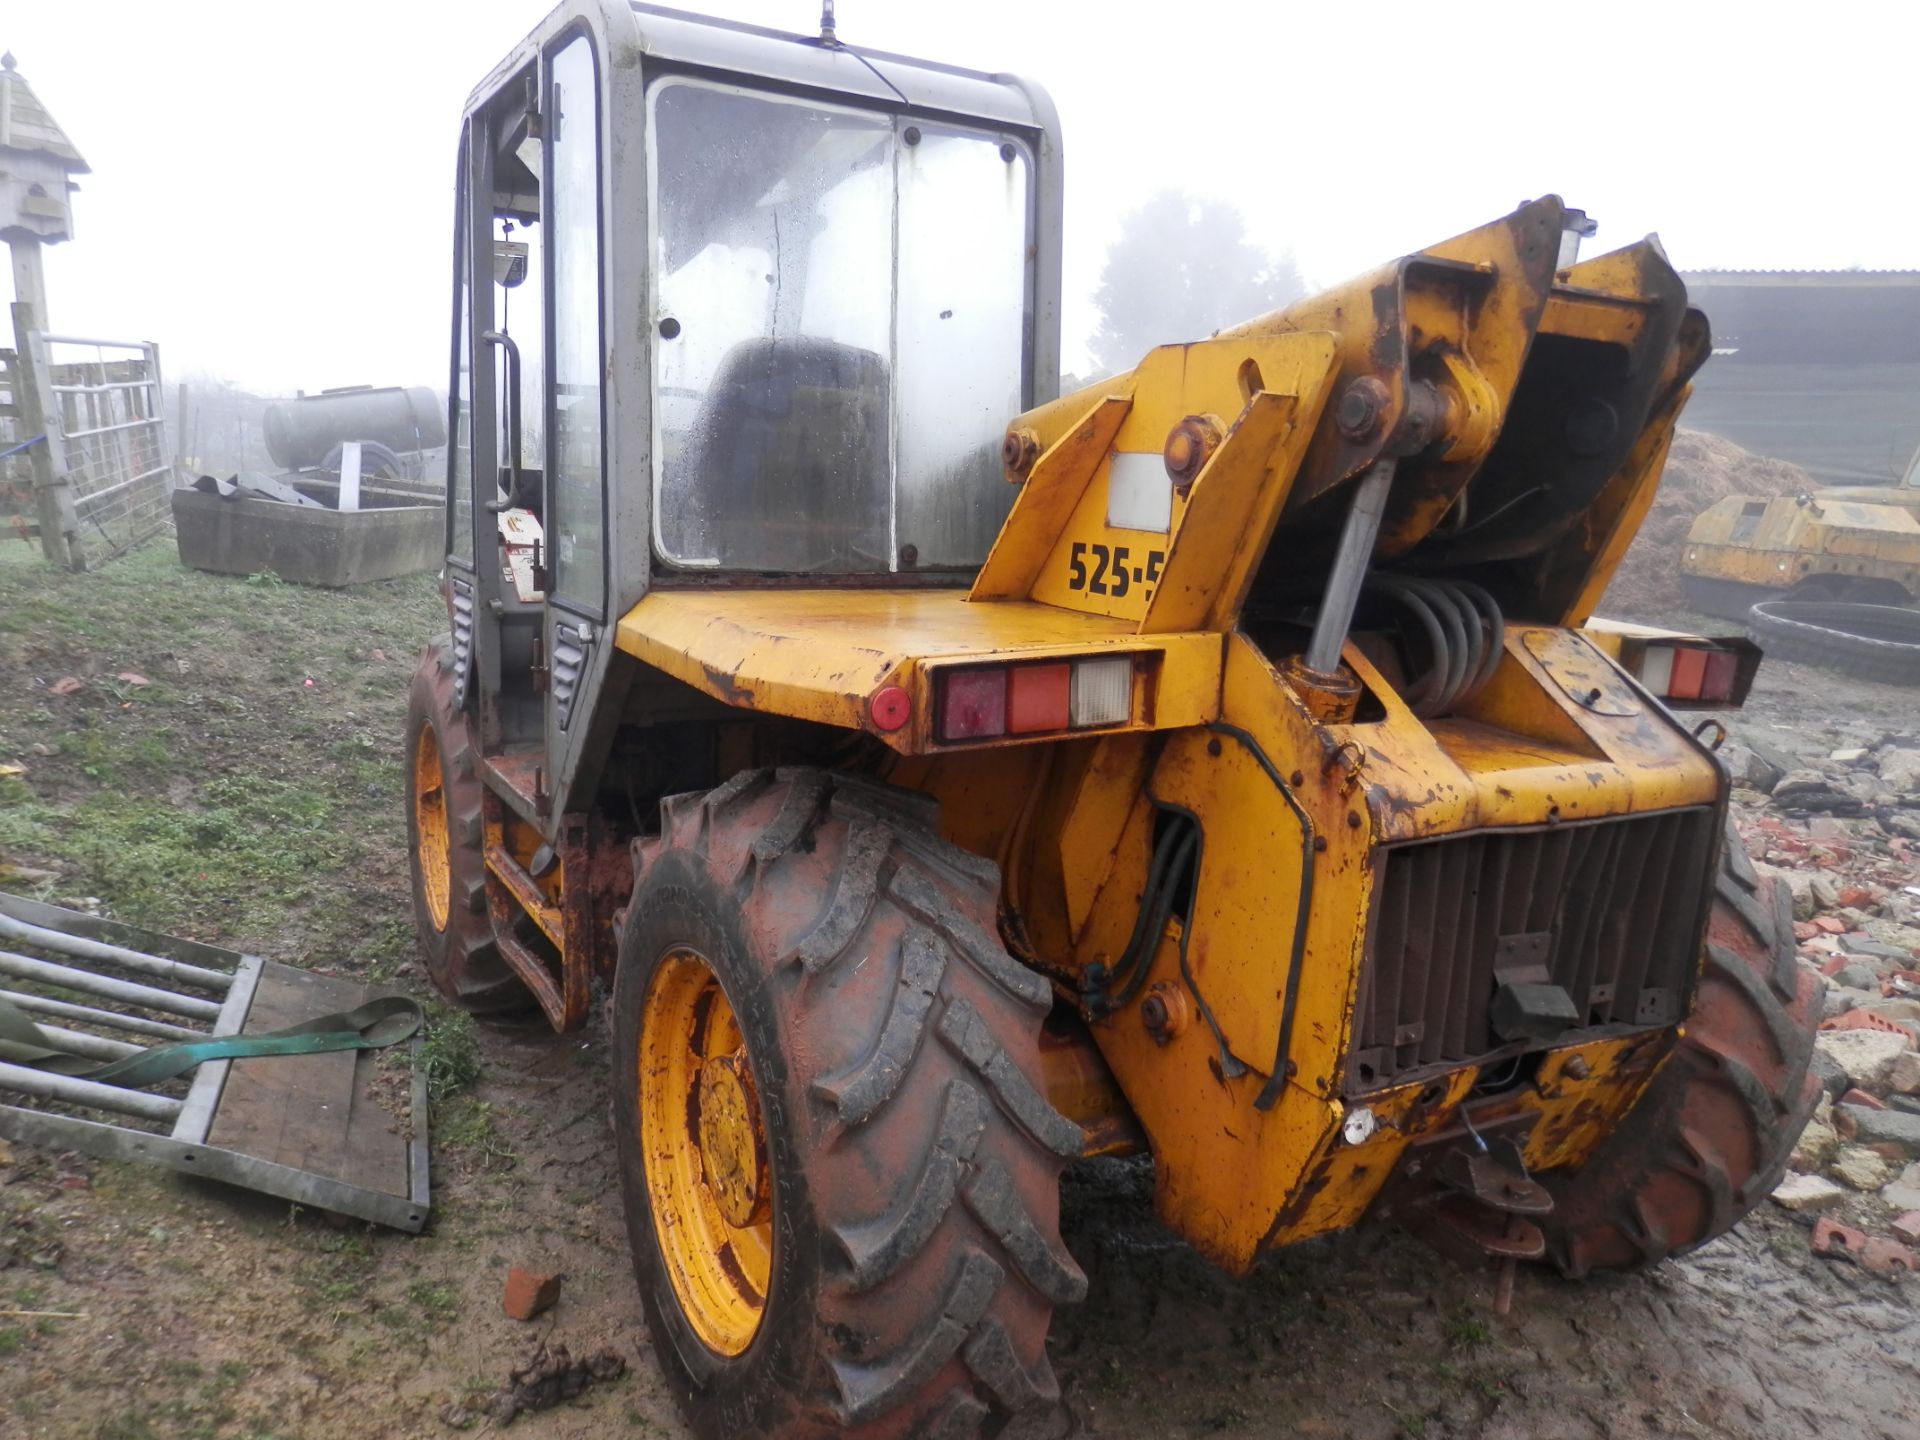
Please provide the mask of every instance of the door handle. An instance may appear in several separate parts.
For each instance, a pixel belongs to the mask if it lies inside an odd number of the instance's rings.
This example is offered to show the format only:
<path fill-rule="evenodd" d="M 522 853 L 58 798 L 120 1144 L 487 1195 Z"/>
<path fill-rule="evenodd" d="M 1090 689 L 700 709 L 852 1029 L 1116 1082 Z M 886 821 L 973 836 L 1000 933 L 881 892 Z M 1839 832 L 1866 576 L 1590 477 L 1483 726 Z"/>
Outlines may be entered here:
<path fill-rule="evenodd" d="M 514 507 L 521 487 L 521 453 L 522 429 L 520 352 L 513 338 L 504 332 L 488 330 L 481 333 L 481 339 L 502 349 L 506 357 L 508 435 L 510 488 L 507 497 L 486 502 L 485 510 L 496 515 Z"/>

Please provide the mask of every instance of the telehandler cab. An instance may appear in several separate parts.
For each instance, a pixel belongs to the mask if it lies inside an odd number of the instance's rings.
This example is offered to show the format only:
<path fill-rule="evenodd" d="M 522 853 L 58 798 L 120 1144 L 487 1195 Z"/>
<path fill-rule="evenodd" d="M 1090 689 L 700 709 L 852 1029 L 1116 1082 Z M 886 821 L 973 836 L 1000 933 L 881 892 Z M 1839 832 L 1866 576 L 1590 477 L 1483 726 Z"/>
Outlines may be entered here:
<path fill-rule="evenodd" d="M 1159 1216 L 1221 1267 L 1244 1273 L 1265 1250 L 1387 1216 L 1470 1258 L 1548 1260 L 1569 1275 L 1654 1262 L 1726 1231 L 1772 1186 L 1812 1105 L 1810 1004 L 1781 897 L 1726 836 L 1727 776 L 1674 708 L 1731 702 L 1739 668 L 1709 641 L 1582 631 L 1647 507 L 1709 331 L 1654 240 L 1580 262 L 1581 218 L 1553 197 L 1213 338 L 1153 350 L 1135 369 L 1058 398 L 1062 148 L 1052 105 L 1032 83 L 610 0 L 567 0 L 473 94 L 459 150 L 445 590 L 452 624 L 415 676 L 407 741 L 415 906 L 427 970 L 449 999 L 480 1012 L 536 1003 L 562 1032 L 604 1010 L 633 1262 L 658 1358 L 699 1435 L 973 1436 L 1050 1403 L 1049 1314 L 1087 1289 L 1058 1232 L 1058 1174 L 1077 1157 L 1151 1152 Z M 1613 657 L 1663 655 L 1659 689 Z"/>

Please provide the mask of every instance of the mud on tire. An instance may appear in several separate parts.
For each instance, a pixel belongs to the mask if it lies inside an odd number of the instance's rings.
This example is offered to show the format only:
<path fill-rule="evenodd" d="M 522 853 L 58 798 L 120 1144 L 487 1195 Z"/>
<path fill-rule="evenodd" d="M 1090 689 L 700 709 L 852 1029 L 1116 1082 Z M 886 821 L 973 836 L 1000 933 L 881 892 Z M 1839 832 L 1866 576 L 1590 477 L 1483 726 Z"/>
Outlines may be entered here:
<path fill-rule="evenodd" d="M 1638 1268 L 1693 1249 L 1729 1230 L 1775 1187 L 1819 1095 L 1818 1082 L 1808 1073 L 1818 1012 L 1814 980 L 1796 962 L 1789 897 L 1776 881 L 1758 876 L 1730 822 L 1723 846 L 1698 993 L 1682 1039 L 1625 1121 L 1581 1168 L 1537 1176 L 1555 1197 L 1555 1210 L 1542 1222 L 1550 1259 L 1569 1277 L 1597 1270 Z"/>
<path fill-rule="evenodd" d="M 498 952 L 486 901 L 481 809 L 483 789 L 465 713 L 454 705 L 453 649 L 450 637 L 442 635 L 425 647 L 410 685 L 404 749 L 408 783 L 408 846 L 414 916 L 423 964 L 434 986 L 450 1002 L 477 1014 L 526 1008 L 532 998 Z M 447 836 L 449 884 L 444 925 L 438 922 L 428 902 L 423 872 L 421 820 L 413 770 L 423 730 L 430 730 L 438 750 Z"/>
<path fill-rule="evenodd" d="M 1082 1132 L 1044 1101 L 1036 1047 L 1050 987 L 1007 954 L 996 932 L 997 868 L 937 838 L 930 804 L 919 797 L 806 770 L 744 773 L 711 793 L 666 801 L 660 838 L 636 842 L 636 886 L 624 923 L 614 998 L 615 1118 L 633 1260 L 657 1353 L 694 1432 L 704 1437 L 820 1435 L 970 1437 L 1051 1407 L 1059 1394 L 1044 1347 L 1053 1306 L 1083 1298 L 1087 1281 L 1058 1238 L 1058 1172 L 1082 1148 Z M 696 949 L 719 979 L 746 1043 L 764 1113 L 776 1240 L 764 1307 L 750 1344 L 730 1358 L 702 1344 L 674 1296 L 649 1198 L 638 1113 L 640 1034 L 651 978 L 675 947 Z"/>

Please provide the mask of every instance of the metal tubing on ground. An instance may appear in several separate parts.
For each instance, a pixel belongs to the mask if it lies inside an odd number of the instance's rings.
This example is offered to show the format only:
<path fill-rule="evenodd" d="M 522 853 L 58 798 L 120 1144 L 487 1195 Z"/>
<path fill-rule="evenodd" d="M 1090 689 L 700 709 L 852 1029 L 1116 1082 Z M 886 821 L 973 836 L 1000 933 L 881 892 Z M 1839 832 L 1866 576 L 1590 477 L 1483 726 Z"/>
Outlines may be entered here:
<path fill-rule="evenodd" d="M 206 1038 L 206 1032 L 161 1022 L 52 999 L 0 987 L 0 998 L 9 1001 L 21 1010 L 89 1023 L 130 1033 L 172 1040 L 195 1040 Z"/>
<path fill-rule="evenodd" d="M 142 1052 L 144 1047 L 60 1027 L 42 1024 L 38 1028 L 54 1047 L 66 1050 L 70 1053 L 110 1063 Z"/>
<path fill-rule="evenodd" d="M 47 962 L 0 950 L 0 973 L 185 1017 L 211 1021 L 218 1018 L 222 1008 L 216 1003 L 160 989 Z"/>
<path fill-rule="evenodd" d="M 35 1096 L 156 1121 L 172 1121 L 180 1112 L 183 1102 L 166 1096 L 82 1080 L 21 1066 L 0 1062 L 0 1087 Z"/>
<path fill-rule="evenodd" d="M 1357 484 L 1304 661 L 1308 669 L 1329 675 L 1339 668 L 1341 654 L 1381 524 L 1397 462 L 1385 458 L 1373 464 Z"/>
<path fill-rule="evenodd" d="M 231 974 L 147 954 L 31 924 L 0 912 L 0 938 L 78 958 L 93 959 L 125 969 L 224 995 L 233 983 Z"/>

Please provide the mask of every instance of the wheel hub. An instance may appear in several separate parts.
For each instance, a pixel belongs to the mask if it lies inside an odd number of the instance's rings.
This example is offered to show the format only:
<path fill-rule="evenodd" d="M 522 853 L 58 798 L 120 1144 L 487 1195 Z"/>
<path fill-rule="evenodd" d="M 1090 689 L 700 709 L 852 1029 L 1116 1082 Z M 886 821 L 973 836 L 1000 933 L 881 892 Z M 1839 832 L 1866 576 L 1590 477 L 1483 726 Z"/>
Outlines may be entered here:
<path fill-rule="evenodd" d="M 765 1221 L 770 1209 L 765 1183 L 766 1171 L 765 1141 L 751 1069 L 743 1049 L 708 1058 L 701 1068 L 698 1096 L 698 1136 L 705 1178 L 727 1223 L 738 1228 Z"/>
<path fill-rule="evenodd" d="M 739 1021 L 711 965 L 692 948 L 676 948 L 660 959 L 643 1004 L 637 1074 L 639 1134 L 655 1240 L 679 1310 L 701 1342 L 721 1356 L 744 1353 L 759 1329 L 772 1279 L 775 1239 L 774 1184 L 754 1075 Z"/>

